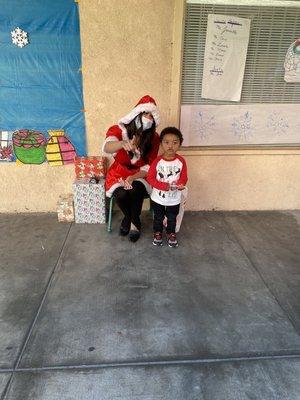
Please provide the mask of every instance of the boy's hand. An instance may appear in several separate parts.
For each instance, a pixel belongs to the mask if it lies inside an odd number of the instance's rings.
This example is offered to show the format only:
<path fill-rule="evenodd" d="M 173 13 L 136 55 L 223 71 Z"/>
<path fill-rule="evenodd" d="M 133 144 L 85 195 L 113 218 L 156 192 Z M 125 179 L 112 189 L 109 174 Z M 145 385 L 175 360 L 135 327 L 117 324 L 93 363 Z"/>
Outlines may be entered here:
<path fill-rule="evenodd" d="M 178 190 L 184 190 L 185 188 L 186 187 L 182 184 L 180 184 L 178 185 L 175 180 L 173 183 L 172 181 L 169 185 L 169 190 L 173 191 Z"/>
<path fill-rule="evenodd" d="M 177 189 L 180 190 L 184 190 L 185 188 L 186 187 L 182 184 L 178 184 L 180 185 L 177 185 Z"/>

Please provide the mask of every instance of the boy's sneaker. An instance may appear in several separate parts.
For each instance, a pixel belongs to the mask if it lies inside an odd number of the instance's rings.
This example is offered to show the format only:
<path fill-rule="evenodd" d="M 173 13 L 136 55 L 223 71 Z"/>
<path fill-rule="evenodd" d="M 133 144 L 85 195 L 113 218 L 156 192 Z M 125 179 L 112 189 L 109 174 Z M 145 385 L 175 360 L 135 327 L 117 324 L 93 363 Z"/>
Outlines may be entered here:
<path fill-rule="evenodd" d="M 162 237 L 162 233 L 160 232 L 156 232 L 155 234 L 154 232 L 153 239 L 153 245 L 158 246 L 162 246 L 163 242 Z"/>
<path fill-rule="evenodd" d="M 167 235 L 167 240 L 169 247 L 174 247 L 174 248 L 178 247 L 178 243 L 175 232 Z"/>

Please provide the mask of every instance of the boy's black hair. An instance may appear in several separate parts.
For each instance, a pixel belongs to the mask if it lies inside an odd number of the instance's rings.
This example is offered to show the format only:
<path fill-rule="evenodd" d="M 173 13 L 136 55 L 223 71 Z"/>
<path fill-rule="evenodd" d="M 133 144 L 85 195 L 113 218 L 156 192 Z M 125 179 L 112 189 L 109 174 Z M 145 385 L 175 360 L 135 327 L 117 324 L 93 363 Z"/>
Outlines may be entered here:
<path fill-rule="evenodd" d="M 162 142 L 163 138 L 166 134 L 172 134 L 178 137 L 179 141 L 180 141 L 180 145 L 182 144 L 183 140 L 183 136 L 180 130 L 175 127 L 167 127 L 163 129 L 160 135 L 160 142 Z"/>

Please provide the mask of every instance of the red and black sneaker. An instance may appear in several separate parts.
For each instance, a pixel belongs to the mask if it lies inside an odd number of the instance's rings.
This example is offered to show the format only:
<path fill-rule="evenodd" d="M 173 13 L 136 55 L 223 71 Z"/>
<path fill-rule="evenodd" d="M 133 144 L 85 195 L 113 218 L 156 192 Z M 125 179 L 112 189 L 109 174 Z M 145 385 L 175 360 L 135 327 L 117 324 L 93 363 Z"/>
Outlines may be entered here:
<path fill-rule="evenodd" d="M 174 248 L 178 247 L 178 243 L 175 232 L 167 235 L 167 242 L 169 247 L 174 247 Z"/>
<path fill-rule="evenodd" d="M 160 232 L 155 232 L 153 236 L 153 245 L 158 246 L 162 246 L 163 242 L 162 237 L 162 233 Z"/>

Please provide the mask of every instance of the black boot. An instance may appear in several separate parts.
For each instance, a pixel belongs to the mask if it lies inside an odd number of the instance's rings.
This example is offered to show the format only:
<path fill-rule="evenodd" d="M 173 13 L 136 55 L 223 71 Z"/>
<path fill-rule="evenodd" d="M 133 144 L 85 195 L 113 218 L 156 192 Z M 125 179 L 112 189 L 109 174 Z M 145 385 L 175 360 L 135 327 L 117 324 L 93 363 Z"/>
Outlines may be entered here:
<path fill-rule="evenodd" d="M 130 226 L 131 222 L 129 218 L 125 216 L 122 221 L 120 226 L 119 233 L 122 236 L 127 236 L 130 230 Z"/>
<path fill-rule="evenodd" d="M 130 230 L 129 235 L 129 240 L 132 242 L 136 242 L 140 237 L 140 231 L 136 230 Z"/>

